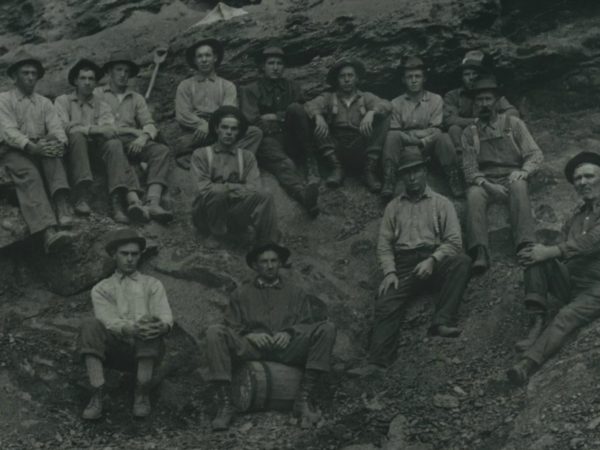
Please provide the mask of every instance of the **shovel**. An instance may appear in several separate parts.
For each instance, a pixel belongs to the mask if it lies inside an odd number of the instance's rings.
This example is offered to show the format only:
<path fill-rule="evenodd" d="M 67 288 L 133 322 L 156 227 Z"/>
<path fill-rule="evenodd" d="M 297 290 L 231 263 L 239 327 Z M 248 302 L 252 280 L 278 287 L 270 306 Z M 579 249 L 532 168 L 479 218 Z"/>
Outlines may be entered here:
<path fill-rule="evenodd" d="M 153 88 L 155 83 L 156 78 L 160 64 L 164 62 L 167 56 L 167 52 L 168 48 L 160 47 L 154 51 L 154 56 L 153 60 L 155 65 L 145 96 L 146 99 L 148 99 Z"/>

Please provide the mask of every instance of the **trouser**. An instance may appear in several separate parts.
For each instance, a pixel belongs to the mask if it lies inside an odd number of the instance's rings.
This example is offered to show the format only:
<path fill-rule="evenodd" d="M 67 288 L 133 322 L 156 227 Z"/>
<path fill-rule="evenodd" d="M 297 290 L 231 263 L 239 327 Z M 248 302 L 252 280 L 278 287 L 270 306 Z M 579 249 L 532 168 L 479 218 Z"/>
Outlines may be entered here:
<path fill-rule="evenodd" d="M 193 207 L 193 223 L 201 230 L 207 227 L 213 235 L 222 235 L 234 228 L 241 231 L 252 225 L 256 231 L 256 240 L 260 242 L 279 240 L 279 233 L 275 208 L 275 203 L 272 194 L 265 192 L 248 190 L 241 185 L 242 189 L 228 192 L 223 185 L 218 185 L 211 191 L 200 195 L 195 199 Z"/>
<path fill-rule="evenodd" d="M 232 362 L 247 360 L 268 360 L 290 365 L 302 365 L 307 369 L 316 370 L 326 372 L 331 369 L 331 356 L 336 336 L 336 328 L 332 322 L 326 321 L 313 324 L 301 324 L 293 326 L 290 331 L 291 339 L 287 347 L 283 349 L 266 350 L 257 348 L 245 337 L 239 335 L 229 328 L 222 325 L 212 325 L 207 330 L 206 345 L 209 373 L 208 377 L 209 381 L 231 381 L 232 373 Z"/>
<path fill-rule="evenodd" d="M 214 144 L 216 140 L 209 134 L 204 140 L 194 140 L 194 131 L 185 130 L 177 140 L 175 152 L 177 156 L 188 154 L 199 148 Z M 256 154 L 262 138 L 262 132 L 257 126 L 249 126 L 244 136 L 238 141 L 237 146 Z"/>
<path fill-rule="evenodd" d="M 427 280 L 419 280 L 412 272 L 417 264 L 431 256 L 432 252 L 427 250 L 402 251 L 396 255 L 396 271 L 399 282 L 398 288 L 390 287 L 386 293 L 375 300 L 374 322 L 370 342 L 369 359 L 371 363 L 382 365 L 389 365 L 393 361 L 396 352 L 401 319 L 407 306 L 425 289 L 433 287 L 439 287 L 439 292 L 436 298 L 431 328 L 441 325 L 453 325 L 456 321 L 456 317 L 460 303 L 470 277 L 471 259 L 464 254 L 444 258 L 441 262 L 435 264 L 433 274 Z"/>
<path fill-rule="evenodd" d="M 128 155 L 128 158 L 131 163 L 138 163 L 143 162 L 147 164 L 147 170 L 146 185 L 159 184 L 166 188 L 169 186 L 169 178 L 173 163 L 171 151 L 166 145 L 152 140 L 149 140 L 140 153 L 136 155 Z M 121 138 L 123 148 L 127 151 L 129 145 L 136 139 L 133 137 Z"/>
<path fill-rule="evenodd" d="M 304 159 L 313 154 L 312 133 L 310 120 L 302 105 L 293 102 L 287 108 L 283 124 L 275 123 L 262 126 L 263 137 L 256 155 L 259 166 L 273 174 L 278 180 L 281 185 L 293 198 L 300 200 L 306 184 L 304 178 L 300 173 L 293 160 Z"/>
<path fill-rule="evenodd" d="M 526 272 L 526 300 L 528 308 L 537 307 L 541 309 L 547 309 L 547 294 L 551 293 L 564 304 L 530 349 L 523 355 L 541 365 L 562 346 L 572 332 L 600 317 L 600 271 L 597 264 L 591 264 L 583 258 L 579 258 L 564 264 L 554 259 L 531 266 Z"/>
<path fill-rule="evenodd" d="M 451 125 L 448 129 L 447 133 L 451 140 L 455 148 L 458 152 L 462 152 L 462 135 L 464 127 L 457 125 Z"/>
<path fill-rule="evenodd" d="M 440 132 L 435 138 L 428 142 L 424 150 L 427 154 L 433 154 L 437 161 L 444 169 L 453 168 L 458 166 L 458 161 L 455 148 L 449 135 Z M 391 129 L 387 133 L 383 149 L 383 160 L 391 163 L 393 167 L 397 167 L 399 159 L 405 147 L 410 145 L 404 143 L 402 137 L 404 131 Z"/>
<path fill-rule="evenodd" d="M 535 226 L 529 198 L 527 181 L 521 180 L 508 183 L 508 176 L 495 178 L 487 177 L 490 181 L 504 186 L 508 188 L 510 222 L 512 230 L 514 243 L 517 249 L 521 244 L 535 242 Z M 487 215 L 487 207 L 489 202 L 493 200 L 482 186 L 470 186 L 467 191 L 467 242 L 469 251 L 478 246 L 483 246 L 487 248 L 489 245 Z"/>
<path fill-rule="evenodd" d="M 68 162 L 71 179 L 73 186 L 77 186 L 82 183 L 92 181 L 93 177 L 90 163 L 89 152 L 99 153 L 104 161 L 106 167 L 109 193 L 111 194 L 118 189 L 125 189 L 129 191 L 140 191 L 139 181 L 133 168 L 130 164 L 124 151 L 122 143 L 119 139 L 90 138 L 82 133 L 71 133 L 69 136 L 69 143 Z"/>
<path fill-rule="evenodd" d="M 79 353 L 83 356 L 90 355 L 95 356 L 104 362 L 104 365 L 111 368 L 125 370 L 131 370 L 135 368 L 135 363 L 138 359 L 145 358 L 151 358 L 159 363 L 165 352 L 165 345 L 162 337 L 154 339 L 148 340 L 135 339 L 127 340 L 110 331 L 98 320 L 94 318 L 85 320 L 82 325 L 80 330 L 78 348 Z"/>
<path fill-rule="evenodd" d="M 32 157 L 21 150 L 14 149 L 4 145 L 0 150 L 0 165 L 3 165 L 15 186 L 21 212 L 31 234 L 41 231 L 57 224 L 51 200 L 55 193 L 61 190 L 68 190 L 69 186 L 66 173 L 61 158 Z M 47 191 L 43 180 L 47 185 Z"/>

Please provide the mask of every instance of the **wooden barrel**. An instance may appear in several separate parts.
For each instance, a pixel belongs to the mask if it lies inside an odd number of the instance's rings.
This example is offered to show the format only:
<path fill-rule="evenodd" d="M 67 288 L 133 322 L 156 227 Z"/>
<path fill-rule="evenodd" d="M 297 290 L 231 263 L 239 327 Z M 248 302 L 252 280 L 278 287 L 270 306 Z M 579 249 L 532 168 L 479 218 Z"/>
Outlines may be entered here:
<path fill-rule="evenodd" d="M 288 410 L 292 408 L 300 383 L 303 373 L 300 368 L 269 361 L 249 361 L 242 364 L 233 376 L 232 385 L 232 395 L 234 404 L 240 412 L 274 409 L 279 410 Z"/>

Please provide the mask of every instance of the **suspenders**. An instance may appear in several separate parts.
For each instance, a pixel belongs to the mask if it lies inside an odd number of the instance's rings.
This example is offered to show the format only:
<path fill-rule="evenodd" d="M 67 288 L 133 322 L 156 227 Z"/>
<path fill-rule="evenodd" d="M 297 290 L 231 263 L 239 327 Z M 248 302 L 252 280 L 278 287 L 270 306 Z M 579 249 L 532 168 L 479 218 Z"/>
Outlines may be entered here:
<path fill-rule="evenodd" d="M 240 182 L 243 182 L 243 172 L 244 166 L 243 153 L 241 148 L 237 148 L 237 153 L 238 167 Z M 212 176 L 213 161 L 214 157 L 214 152 L 212 146 L 206 146 L 206 152 L 208 164 L 209 172 Z"/>

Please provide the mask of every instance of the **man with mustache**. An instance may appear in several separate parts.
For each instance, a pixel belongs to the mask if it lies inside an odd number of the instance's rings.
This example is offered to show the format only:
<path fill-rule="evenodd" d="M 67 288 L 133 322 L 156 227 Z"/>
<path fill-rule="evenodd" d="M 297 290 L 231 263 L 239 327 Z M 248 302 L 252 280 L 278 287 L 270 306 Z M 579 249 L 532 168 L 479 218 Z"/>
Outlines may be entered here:
<path fill-rule="evenodd" d="M 467 184 L 467 245 L 468 251 L 474 262 L 473 267 L 474 274 L 481 274 L 489 268 L 489 251 L 487 217 L 487 206 L 490 201 L 509 202 L 510 212 L 510 219 L 515 247 L 518 251 L 535 241 L 535 230 L 528 191 L 528 178 L 537 171 L 543 159 L 543 155 L 523 121 L 516 117 L 497 113 L 495 106 L 500 97 L 498 85 L 494 77 L 488 76 L 478 80 L 471 91 L 474 98 L 475 110 L 478 116 L 477 121 L 465 129 L 462 136 L 464 177 Z"/>
<path fill-rule="evenodd" d="M 582 202 L 563 226 L 563 240 L 559 244 L 549 246 L 537 244 L 522 249 L 518 254 L 519 262 L 527 267 L 525 275 L 526 287 L 525 305 L 529 313 L 535 315 L 539 318 L 532 324 L 526 344 L 522 348 L 525 352 L 519 362 L 507 372 L 508 377 L 514 384 L 524 384 L 531 374 L 564 344 L 572 332 L 600 317 L 600 155 L 593 152 L 580 152 L 566 164 L 564 172 L 567 179 L 574 187 Z M 561 301 L 563 306 L 544 330 L 545 319 L 550 307 L 549 294 Z"/>

